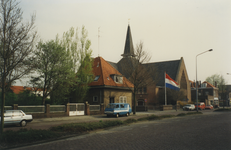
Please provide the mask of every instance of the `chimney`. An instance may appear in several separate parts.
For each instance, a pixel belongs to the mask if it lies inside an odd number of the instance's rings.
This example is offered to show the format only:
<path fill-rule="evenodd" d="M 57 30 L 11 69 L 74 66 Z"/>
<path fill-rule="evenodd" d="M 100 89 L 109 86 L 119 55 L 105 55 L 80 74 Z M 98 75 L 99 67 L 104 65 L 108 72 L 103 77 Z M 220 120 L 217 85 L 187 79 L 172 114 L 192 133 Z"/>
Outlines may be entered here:
<path fill-rule="evenodd" d="M 217 87 L 217 82 L 215 80 L 215 87 Z"/>

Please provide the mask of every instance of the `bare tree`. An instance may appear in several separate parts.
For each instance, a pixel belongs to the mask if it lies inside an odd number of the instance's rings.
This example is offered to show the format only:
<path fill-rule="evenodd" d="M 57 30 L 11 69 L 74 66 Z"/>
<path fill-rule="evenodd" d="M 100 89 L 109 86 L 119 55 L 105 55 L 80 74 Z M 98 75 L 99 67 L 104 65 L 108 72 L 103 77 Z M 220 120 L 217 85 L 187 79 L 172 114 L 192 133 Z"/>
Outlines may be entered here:
<path fill-rule="evenodd" d="M 30 73 L 33 67 L 31 62 L 33 61 L 33 56 L 32 52 L 34 47 L 34 43 L 36 38 L 37 33 L 34 30 L 35 15 L 31 15 L 31 22 L 23 23 L 23 19 L 22 15 L 23 13 L 19 7 L 19 3 L 14 0 L 1 0 L 0 9 L 0 67 L 1 79 L 2 79 L 1 83 L 2 93 L 1 112 L 1 116 L 4 116 L 5 95 L 6 91 L 11 85 L 14 81 L 19 79 L 26 75 L 26 74 Z M 4 117 L 1 117 L 1 133 L 3 132 L 4 124 Z"/>
<path fill-rule="evenodd" d="M 133 105 L 134 103 L 133 114 L 137 113 L 136 112 L 136 95 L 138 91 L 139 88 L 145 87 L 152 84 L 156 83 L 156 81 L 157 77 L 152 76 L 156 70 L 153 68 L 146 66 L 142 65 L 149 62 L 151 58 L 151 54 L 150 56 L 144 49 L 144 45 L 142 41 L 140 41 L 136 46 L 134 53 L 135 56 L 134 57 L 130 57 L 124 58 L 122 59 L 118 66 L 121 71 L 121 72 L 125 77 L 129 79 L 129 80 L 134 86 L 133 90 L 132 91 Z"/>

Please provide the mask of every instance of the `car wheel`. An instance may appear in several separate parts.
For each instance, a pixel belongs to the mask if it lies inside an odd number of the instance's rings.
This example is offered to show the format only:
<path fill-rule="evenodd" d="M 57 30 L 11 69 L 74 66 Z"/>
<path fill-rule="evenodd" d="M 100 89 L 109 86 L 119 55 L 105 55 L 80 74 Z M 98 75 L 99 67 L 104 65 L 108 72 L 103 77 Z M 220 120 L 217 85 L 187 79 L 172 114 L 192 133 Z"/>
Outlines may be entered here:
<path fill-rule="evenodd" d="M 20 122 L 21 127 L 25 127 L 27 123 L 24 119 L 22 122 L 21 120 L 21 124 Z"/>
<path fill-rule="evenodd" d="M 108 115 L 107 113 L 107 117 L 110 117 L 109 113 Z"/>
<path fill-rule="evenodd" d="M 116 115 L 116 118 L 120 117 L 119 116 L 118 112 Z"/>

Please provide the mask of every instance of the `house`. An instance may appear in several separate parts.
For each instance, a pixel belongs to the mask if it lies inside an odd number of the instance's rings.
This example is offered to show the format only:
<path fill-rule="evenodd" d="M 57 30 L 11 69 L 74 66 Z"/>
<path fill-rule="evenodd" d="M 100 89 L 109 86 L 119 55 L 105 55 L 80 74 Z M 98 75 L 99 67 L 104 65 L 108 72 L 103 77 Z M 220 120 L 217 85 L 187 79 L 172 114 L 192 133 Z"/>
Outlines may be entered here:
<path fill-rule="evenodd" d="M 198 100 L 199 102 L 203 102 L 207 105 L 219 105 L 219 94 L 218 96 L 219 89 L 210 83 L 206 81 L 205 80 L 202 84 L 201 81 L 199 81 L 198 84 Z M 191 97 L 192 101 L 196 102 L 196 83 L 192 81 L 190 81 L 191 91 Z"/>
<path fill-rule="evenodd" d="M 231 104 L 231 85 L 226 85 L 226 94 L 225 98 L 226 96 L 227 105 L 230 106 Z"/>
<path fill-rule="evenodd" d="M 148 85 L 141 88 L 139 88 L 138 92 L 136 95 L 137 102 L 136 106 L 138 105 L 145 106 L 143 105 L 148 105 L 152 106 L 161 104 L 159 102 L 158 95 L 160 91 L 164 89 L 165 78 L 164 76 L 165 72 L 174 80 L 180 85 L 180 90 L 185 92 L 184 93 L 184 100 L 188 102 L 192 101 L 191 100 L 191 92 L 190 85 L 186 68 L 183 57 L 179 58 L 181 59 L 168 61 L 160 62 L 147 63 L 142 65 L 144 68 L 150 68 L 155 71 L 150 73 L 150 76 L 153 77 L 153 81 L 156 81 L 152 84 Z M 128 63 L 134 61 L 135 57 L 133 44 L 130 25 L 128 25 L 125 43 L 124 52 L 121 56 L 122 56 L 121 60 L 117 63 L 111 62 L 107 62 L 109 63 L 116 69 L 129 79 L 130 75 L 131 74 L 126 74 L 126 71 L 122 68 L 123 64 Z"/>
<path fill-rule="evenodd" d="M 132 106 L 132 94 L 133 84 L 117 70 L 101 57 L 98 57 L 94 59 L 93 65 L 93 69 L 94 77 L 95 75 L 94 81 L 89 84 L 90 88 L 87 95 L 85 99 L 91 105 L 96 105 L 103 104 L 104 108 L 110 103 L 128 103 Z"/>
<path fill-rule="evenodd" d="M 21 86 L 11 86 L 10 89 L 13 93 L 18 94 L 23 92 L 27 90 L 28 92 L 29 90 L 31 94 L 35 94 L 37 96 L 43 96 L 43 90 L 40 88 L 29 87 Z M 46 97 L 49 99 L 50 97 L 51 96 Z"/>

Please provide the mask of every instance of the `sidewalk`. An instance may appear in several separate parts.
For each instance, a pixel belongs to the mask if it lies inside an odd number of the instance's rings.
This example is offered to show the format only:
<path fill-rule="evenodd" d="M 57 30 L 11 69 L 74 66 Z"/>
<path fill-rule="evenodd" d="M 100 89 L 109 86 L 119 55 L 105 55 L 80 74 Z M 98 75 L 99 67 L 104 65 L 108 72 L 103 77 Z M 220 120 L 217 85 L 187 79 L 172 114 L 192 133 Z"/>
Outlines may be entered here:
<path fill-rule="evenodd" d="M 106 115 L 105 114 L 97 115 L 91 115 L 73 116 L 62 117 L 48 118 L 43 118 L 35 119 L 32 121 L 33 123 L 44 122 L 64 121 L 83 122 L 90 122 L 100 120 L 111 120 L 115 119 L 124 120 L 130 118 L 138 118 L 150 115 L 176 115 L 183 112 L 183 110 L 181 109 L 177 110 L 170 110 L 164 111 L 154 110 L 150 110 L 146 112 L 136 112 L 136 113 L 134 116 L 132 112 L 129 117 L 126 117 L 122 116 L 117 118 L 113 117 L 106 117 Z"/>

